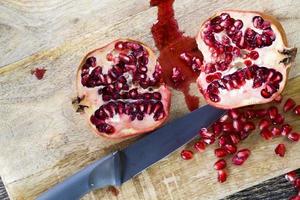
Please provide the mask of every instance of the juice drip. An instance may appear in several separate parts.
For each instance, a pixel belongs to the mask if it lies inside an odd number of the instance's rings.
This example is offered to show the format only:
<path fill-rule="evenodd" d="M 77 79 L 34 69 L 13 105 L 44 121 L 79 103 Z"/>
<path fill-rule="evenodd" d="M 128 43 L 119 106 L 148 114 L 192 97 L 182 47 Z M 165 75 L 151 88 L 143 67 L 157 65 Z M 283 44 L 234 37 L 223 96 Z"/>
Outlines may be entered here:
<path fill-rule="evenodd" d="M 188 53 L 190 55 L 198 57 L 202 60 L 202 53 L 198 50 L 195 38 L 184 36 L 183 32 L 179 30 L 178 24 L 175 18 L 173 6 L 174 0 L 151 0 L 149 5 L 158 7 L 158 13 L 157 22 L 152 26 L 151 31 L 157 48 L 159 49 L 160 53 L 158 60 L 162 66 L 163 74 L 164 81 L 170 86 L 175 89 L 182 91 L 185 97 L 186 103 L 190 111 L 191 111 L 199 107 L 199 97 L 189 94 L 189 87 L 191 83 L 195 82 L 196 78 L 198 77 L 199 73 L 195 72 L 185 61 L 180 58 L 180 54 L 184 53 Z M 184 80 L 178 84 L 174 84 L 171 78 L 172 76 L 172 69 L 175 67 L 179 68 L 183 75 Z"/>

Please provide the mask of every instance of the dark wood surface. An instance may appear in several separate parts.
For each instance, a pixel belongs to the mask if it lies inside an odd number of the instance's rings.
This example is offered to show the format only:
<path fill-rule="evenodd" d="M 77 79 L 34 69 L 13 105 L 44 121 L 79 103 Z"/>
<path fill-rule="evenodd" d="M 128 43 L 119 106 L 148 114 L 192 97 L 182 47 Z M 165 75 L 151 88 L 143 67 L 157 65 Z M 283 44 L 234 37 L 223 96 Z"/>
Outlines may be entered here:
<path fill-rule="evenodd" d="M 293 188 L 292 184 L 287 181 L 284 177 L 284 175 L 281 175 L 281 176 L 268 180 L 260 184 L 239 192 L 227 197 L 228 198 L 222 199 L 225 200 L 283 200 L 287 200 L 292 196 L 297 194 L 297 191 Z M 9 199 L 4 186 L 0 177 L 0 200 L 9 200 Z M 297 170 L 298 175 L 300 175 L 300 169 Z"/>

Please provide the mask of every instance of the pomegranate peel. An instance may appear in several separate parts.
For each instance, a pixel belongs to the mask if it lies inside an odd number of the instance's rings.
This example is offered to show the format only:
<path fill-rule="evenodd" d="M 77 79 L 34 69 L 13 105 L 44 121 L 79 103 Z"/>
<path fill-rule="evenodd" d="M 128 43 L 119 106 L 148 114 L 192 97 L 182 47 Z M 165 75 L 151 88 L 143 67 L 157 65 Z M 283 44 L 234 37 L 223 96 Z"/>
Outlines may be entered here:
<path fill-rule="evenodd" d="M 230 109 L 250 105 L 267 103 L 273 101 L 282 91 L 286 83 L 288 71 L 294 61 L 296 54 L 297 48 L 287 48 L 287 41 L 285 33 L 280 23 L 274 18 L 263 13 L 249 11 L 227 10 L 216 14 L 203 23 L 196 38 L 199 50 L 203 53 L 203 63 L 201 67 L 201 72 L 197 80 L 198 87 L 209 105 L 225 109 Z"/>
<path fill-rule="evenodd" d="M 165 83 L 162 80 L 161 75 L 162 71 L 156 57 L 150 48 L 140 42 L 128 39 L 120 39 L 110 43 L 105 46 L 90 52 L 84 57 L 77 71 L 77 92 L 80 100 L 79 104 L 84 112 L 89 124 L 97 134 L 109 138 L 125 138 L 151 131 L 162 125 L 167 119 L 169 114 L 171 94 Z"/>

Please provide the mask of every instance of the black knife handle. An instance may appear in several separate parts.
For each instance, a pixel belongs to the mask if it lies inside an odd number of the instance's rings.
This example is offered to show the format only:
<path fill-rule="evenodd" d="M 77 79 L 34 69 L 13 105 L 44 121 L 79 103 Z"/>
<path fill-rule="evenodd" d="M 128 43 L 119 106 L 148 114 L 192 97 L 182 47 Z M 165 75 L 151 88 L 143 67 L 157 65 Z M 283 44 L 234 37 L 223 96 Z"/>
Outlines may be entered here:
<path fill-rule="evenodd" d="M 91 190 L 95 188 L 100 188 L 111 185 L 120 185 L 121 181 L 120 174 L 120 159 L 119 152 L 115 152 L 93 163 L 66 179 L 62 182 L 56 185 L 52 188 L 39 196 L 36 200 L 76 200 L 80 198 Z"/>

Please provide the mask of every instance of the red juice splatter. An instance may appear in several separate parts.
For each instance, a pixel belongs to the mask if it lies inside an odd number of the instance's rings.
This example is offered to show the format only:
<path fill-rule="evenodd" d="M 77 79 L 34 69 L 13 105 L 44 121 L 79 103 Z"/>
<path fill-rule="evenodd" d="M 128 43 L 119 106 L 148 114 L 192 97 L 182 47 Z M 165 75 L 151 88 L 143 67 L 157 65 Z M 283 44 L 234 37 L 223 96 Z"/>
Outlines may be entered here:
<path fill-rule="evenodd" d="M 32 76 L 34 74 L 38 80 L 41 80 L 43 78 L 46 71 L 46 69 L 42 68 L 34 68 L 36 69 L 32 69 L 31 72 Z"/>
<path fill-rule="evenodd" d="M 192 56 L 202 59 L 202 53 L 198 50 L 197 45 L 195 38 L 184 36 L 182 31 L 179 30 L 178 24 L 175 18 L 174 13 L 173 6 L 174 0 L 151 0 L 149 5 L 158 7 L 158 13 L 157 22 L 152 26 L 151 30 L 156 46 L 160 50 L 160 54 L 158 60 L 162 66 L 163 72 L 163 77 L 165 82 L 170 86 L 175 89 L 182 91 L 185 97 L 186 104 L 191 111 L 199 107 L 199 97 L 189 94 L 189 87 L 191 83 L 195 81 L 199 74 L 191 69 L 193 68 L 180 58 L 180 54 L 187 53 Z M 186 79 L 178 84 L 175 85 L 171 78 L 172 76 L 172 71 L 173 67 L 178 67 Z"/>

